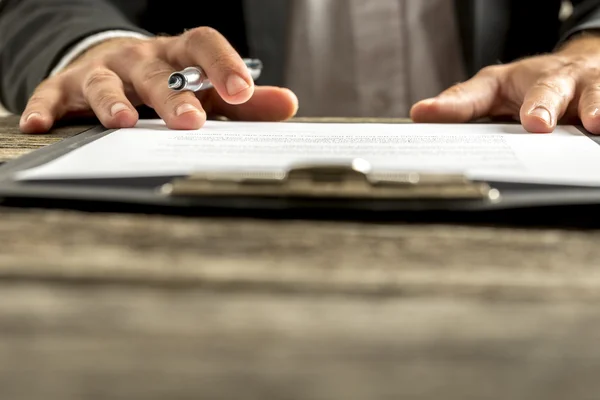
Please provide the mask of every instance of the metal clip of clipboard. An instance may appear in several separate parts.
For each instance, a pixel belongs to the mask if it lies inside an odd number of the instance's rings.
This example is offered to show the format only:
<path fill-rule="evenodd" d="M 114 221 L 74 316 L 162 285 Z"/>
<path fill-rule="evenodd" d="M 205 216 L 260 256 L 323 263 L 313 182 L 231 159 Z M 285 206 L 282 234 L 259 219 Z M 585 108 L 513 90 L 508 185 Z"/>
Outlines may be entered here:
<path fill-rule="evenodd" d="M 385 199 L 389 200 L 416 199 L 437 199 L 498 201 L 500 197 L 500 192 L 484 182 L 476 182 L 466 179 L 463 175 L 416 173 L 371 173 L 369 163 L 359 159 L 347 164 L 318 164 L 300 165 L 283 172 L 226 172 L 193 174 L 187 177 L 176 179 L 160 188 L 164 195 L 176 197 L 279 197 L 333 199 Z"/>

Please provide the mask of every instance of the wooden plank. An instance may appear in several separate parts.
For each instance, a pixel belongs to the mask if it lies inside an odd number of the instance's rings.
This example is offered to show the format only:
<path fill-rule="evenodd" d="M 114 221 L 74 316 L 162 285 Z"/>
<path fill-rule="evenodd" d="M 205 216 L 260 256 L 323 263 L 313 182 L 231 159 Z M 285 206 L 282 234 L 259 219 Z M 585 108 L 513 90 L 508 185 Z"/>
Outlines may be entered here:
<path fill-rule="evenodd" d="M 65 126 L 52 130 L 49 134 L 33 135 L 27 135 L 20 132 L 18 126 L 19 117 L 15 116 L 0 118 L 0 162 L 8 161 L 35 150 L 57 142 L 65 138 L 70 137 L 83 131 L 89 128 L 89 125 L 79 125 Z"/>
<path fill-rule="evenodd" d="M 269 399 L 508 399 L 595 399 L 600 391 L 597 375 L 600 365 L 600 269 L 600 231 L 591 230 L 491 228 L 471 226 L 201 218 L 75 212 L 0 208 L 0 399 Z M 58 130 L 54 135 L 24 136 L 15 131 L 15 119 L 11 129 L 0 129 L 0 154 L 21 154 L 77 132 Z"/>
<path fill-rule="evenodd" d="M 144 284 L 254 288 L 267 287 L 281 291 L 370 294 L 381 295 L 454 295 L 493 298 L 549 299 L 553 298 L 600 299 L 600 245 L 600 231 L 586 231 L 494 228 L 445 225 L 372 224 L 307 221 L 264 221 L 248 219 L 219 219 L 117 214 L 85 214 L 74 212 L 0 210 L 0 244 L 0 275 L 6 279 L 26 280 L 40 278 L 75 280 L 106 280 L 136 282 Z"/>
<path fill-rule="evenodd" d="M 177 290 L 122 286 L 18 285 L 13 283 L 0 286 L 0 399 L 96 400 L 101 399 L 254 399 L 351 400 L 355 399 L 538 400 L 593 400 L 600 392 L 600 381 L 597 376 L 600 365 L 600 308 L 593 303 L 547 302 L 483 302 L 446 298 L 392 298 L 384 300 L 338 296 L 309 296 L 266 293 L 217 293 L 197 289 Z"/>

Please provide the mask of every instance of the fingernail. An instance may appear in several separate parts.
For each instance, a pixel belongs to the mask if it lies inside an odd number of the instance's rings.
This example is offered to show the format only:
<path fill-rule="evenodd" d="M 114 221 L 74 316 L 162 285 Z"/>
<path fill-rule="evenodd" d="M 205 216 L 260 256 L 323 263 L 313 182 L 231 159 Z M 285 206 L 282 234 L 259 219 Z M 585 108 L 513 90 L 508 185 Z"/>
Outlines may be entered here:
<path fill-rule="evenodd" d="M 529 115 L 534 116 L 544 121 L 547 125 L 551 125 L 552 123 L 552 117 L 549 111 L 546 109 L 542 107 L 537 107 L 530 112 Z"/>
<path fill-rule="evenodd" d="M 242 78 L 241 76 L 233 74 L 227 80 L 226 85 L 227 93 L 231 96 L 237 95 L 243 91 L 248 89 L 250 86 L 247 81 Z"/>
<path fill-rule="evenodd" d="M 41 117 L 41 114 L 38 112 L 34 112 L 30 113 L 27 117 L 25 121 L 26 121 L 26 122 L 35 117 Z"/>
<path fill-rule="evenodd" d="M 600 112 L 600 109 L 599 108 L 595 108 L 591 113 L 591 115 L 595 117 L 596 115 L 597 117 Z"/>
<path fill-rule="evenodd" d="M 179 116 L 186 113 L 192 112 L 199 113 L 199 110 L 195 107 L 190 104 L 188 104 L 186 103 L 179 106 L 176 110 L 176 115 Z"/>
<path fill-rule="evenodd" d="M 110 110 L 111 116 L 115 116 L 117 113 L 130 109 L 123 103 L 115 103 L 111 108 Z"/>

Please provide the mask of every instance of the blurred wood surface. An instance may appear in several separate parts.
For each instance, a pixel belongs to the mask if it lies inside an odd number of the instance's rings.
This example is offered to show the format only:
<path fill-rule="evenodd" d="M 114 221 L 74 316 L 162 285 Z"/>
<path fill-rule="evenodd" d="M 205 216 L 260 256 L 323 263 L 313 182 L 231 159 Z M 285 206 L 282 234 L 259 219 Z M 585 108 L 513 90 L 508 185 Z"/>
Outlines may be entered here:
<path fill-rule="evenodd" d="M 27 135 L 20 133 L 19 126 L 19 116 L 0 117 L 0 162 L 5 162 L 40 148 L 57 142 L 67 137 L 70 137 L 81 132 L 90 127 L 83 125 L 66 126 L 53 130 L 50 134 L 34 135 Z"/>
<path fill-rule="evenodd" d="M 271 220 L 92 213 L 52 210 L 0 208 L 0 399 L 316 399 L 461 399 L 561 400 L 597 399 L 600 392 L 600 231 L 420 224 Z M 0 123 L 0 154 L 9 159 L 85 129 L 71 126 L 40 137 L 19 135 L 14 118 Z"/>

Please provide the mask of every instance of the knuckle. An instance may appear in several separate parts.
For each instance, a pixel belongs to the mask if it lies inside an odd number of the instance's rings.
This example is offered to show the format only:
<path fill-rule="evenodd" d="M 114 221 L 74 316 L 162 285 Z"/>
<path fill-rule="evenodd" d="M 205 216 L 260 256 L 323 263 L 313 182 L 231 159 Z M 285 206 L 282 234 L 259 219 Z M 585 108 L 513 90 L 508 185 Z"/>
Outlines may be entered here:
<path fill-rule="evenodd" d="M 146 59 L 154 57 L 155 53 L 154 45 L 149 41 L 145 40 L 142 40 L 131 43 L 125 44 L 119 48 L 118 57 L 124 57 L 126 61 L 136 64 L 145 61 Z"/>
<path fill-rule="evenodd" d="M 460 83 L 452 86 L 446 90 L 444 94 L 447 95 L 454 97 L 458 97 L 458 98 L 462 97 L 466 95 L 466 90 L 464 86 L 464 83 Z"/>
<path fill-rule="evenodd" d="M 600 94 L 600 82 L 597 82 L 588 86 L 588 90 L 597 95 L 598 94 Z"/>
<path fill-rule="evenodd" d="M 227 41 L 218 31 L 213 28 L 207 27 L 201 27 L 188 31 L 184 37 L 184 46 L 185 52 L 192 54 L 197 53 L 201 49 L 206 52 L 207 50 L 211 51 L 211 57 L 213 60 L 217 59 L 221 62 L 227 62 L 224 60 L 231 60 L 232 54 L 235 55 L 235 51 L 227 45 Z"/>
<path fill-rule="evenodd" d="M 186 32 L 185 37 L 186 35 L 186 43 L 190 46 L 196 46 L 206 41 L 216 37 L 220 36 L 220 33 L 215 29 L 211 27 L 204 26 L 202 27 L 195 28 Z"/>
<path fill-rule="evenodd" d="M 585 109 L 590 110 L 595 110 L 593 111 L 600 109 L 600 100 L 598 101 L 594 101 L 587 103 Z M 600 115 L 596 115 L 598 114 L 594 115 L 595 118 L 600 118 Z"/>
<path fill-rule="evenodd" d="M 33 93 L 29 98 L 27 102 L 27 108 L 36 108 L 43 107 L 47 104 L 48 100 L 48 96 L 52 91 L 57 90 L 57 88 L 53 78 L 46 80 L 39 84 Z"/>
<path fill-rule="evenodd" d="M 504 70 L 505 66 L 497 65 L 491 65 L 483 68 L 477 73 L 478 76 L 483 77 L 494 77 L 498 75 Z"/>
<path fill-rule="evenodd" d="M 45 104 L 46 101 L 44 96 L 40 94 L 34 94 L 29 98 L 27 106 L 29 108 L 37 108 Z"/>
<path fill-rule="evenodd" d="M 190 101 L 186 101 L 187 97 L 184 93 L 172 92 L 168 92 L 164 98 L 163 103 L 166 106 L 176 108 L 180 105 Z"/>
<path fill-rule="evenodd" d="M 580 79 L 584 92 L 590 88 L 594 89 L 600 82 L 600 67 L 595 65 L 587 65 L 584 70 L 582 70 Z"/>
<path fill-rule="evenodd" d="M 97 90 L 103 86 L 112 82 L 114 82 L 114 73 L 108 69 L 102 68 L 97 68 L 91 72 L 84 78 L 83 87 L 84 92 L 92 91 L 93 90 Z"/>
<path fill-rule="evenodd" d="M 536 82 L 534 86 L 536 89 L 540 89 L 546 92 L 549 92 L 559 97 L 564 98 L 568 96 L 568 90 L 565 84 L 561 80 L 554 78 L 545 78 Z"/>
<path fill-rule="evenodd" d="M 582 68 L 579 64 L 575 63 L 569 63 L 565 65 L 564 65 L 558 69 L 555 73 L 555 74 L 563 77 L 574 78 L 581 70 L 582 72 Z"/>
<path fill-rule="evenodd" d="M 581 100 L 588 103 L 593 102 L 600 102 L 600 82 L 595 82 L 585 86 L 581 95 Z"/>
<path fill-rule="evenodd" d="M 234 68 L 233 61 L 238 53 L 232 52 L 222 52 L 217 54 L 213 54 L 212 61 L 209 66 L 210 69 L 216 69 L 220 71 L 227 72 L 225 73 L 233 72 Z"/>
<path fill-rule="evenodd" d="M 172 70 L 170 66 L 159 59 L 155 59 L 146 63 L 141 76 L 141 82 L 143 86 L 151 85 L 152 82 L 159 78 L 161 79 L 171 74 Z"/>
<path fill-rule="evenodd" d="M 589 56 L 574 56 L 567 59 L 562 59 L 559 67 L 555 71 L 556 74 L 576 80 L 587 77 L 600 75 L 600 69 L 598 65 L 590 60 Z"/>
<path fill-rule="evenodd" d="M 579 55 L 575 56 L 570 56 L 567 58 L 561 59 L 562 68 L 575 69 L 581 69 L 582 67 L 586 67 L 589 63 L 589 57 L 584 55 Z"/>
<path fill-rule="evenodd" d="M 600 67 L 598 66 L 588 66 L 586 69 L 586 76 L 591 78 L 592 79 L 596 79 L 600 78 Z"/>
<path fill-rule="evenodd" d="M 555 80 L 549 79 L 541 79 L 543 80 L 538 80 L 535 85 L 535 86 L 539 88 L 548 90 L 552 92 L 559 93 L 561 92 L 561 85 L 556 82 Z"/>
<path fill-rule="evenodd" d="M 35 89 L 34 94 L 37 93 L 42 92 L 40 91 L 50 90 L 58 86 L 60 86 L 61 82 L 64 82 L 64 79 L 62 79 L 62 76 L 56 75 L 58 76 L 50 77 L 46 78 L 39 83 Z"/>
<path fill-rule="evenodd" d="M 113 92 L 106 90 L 102 90 L 95 96 L 94 101 L 96 104 L 102 108 L 108 109 L 109 108 L 116 102 L 116 98 Z"/>

